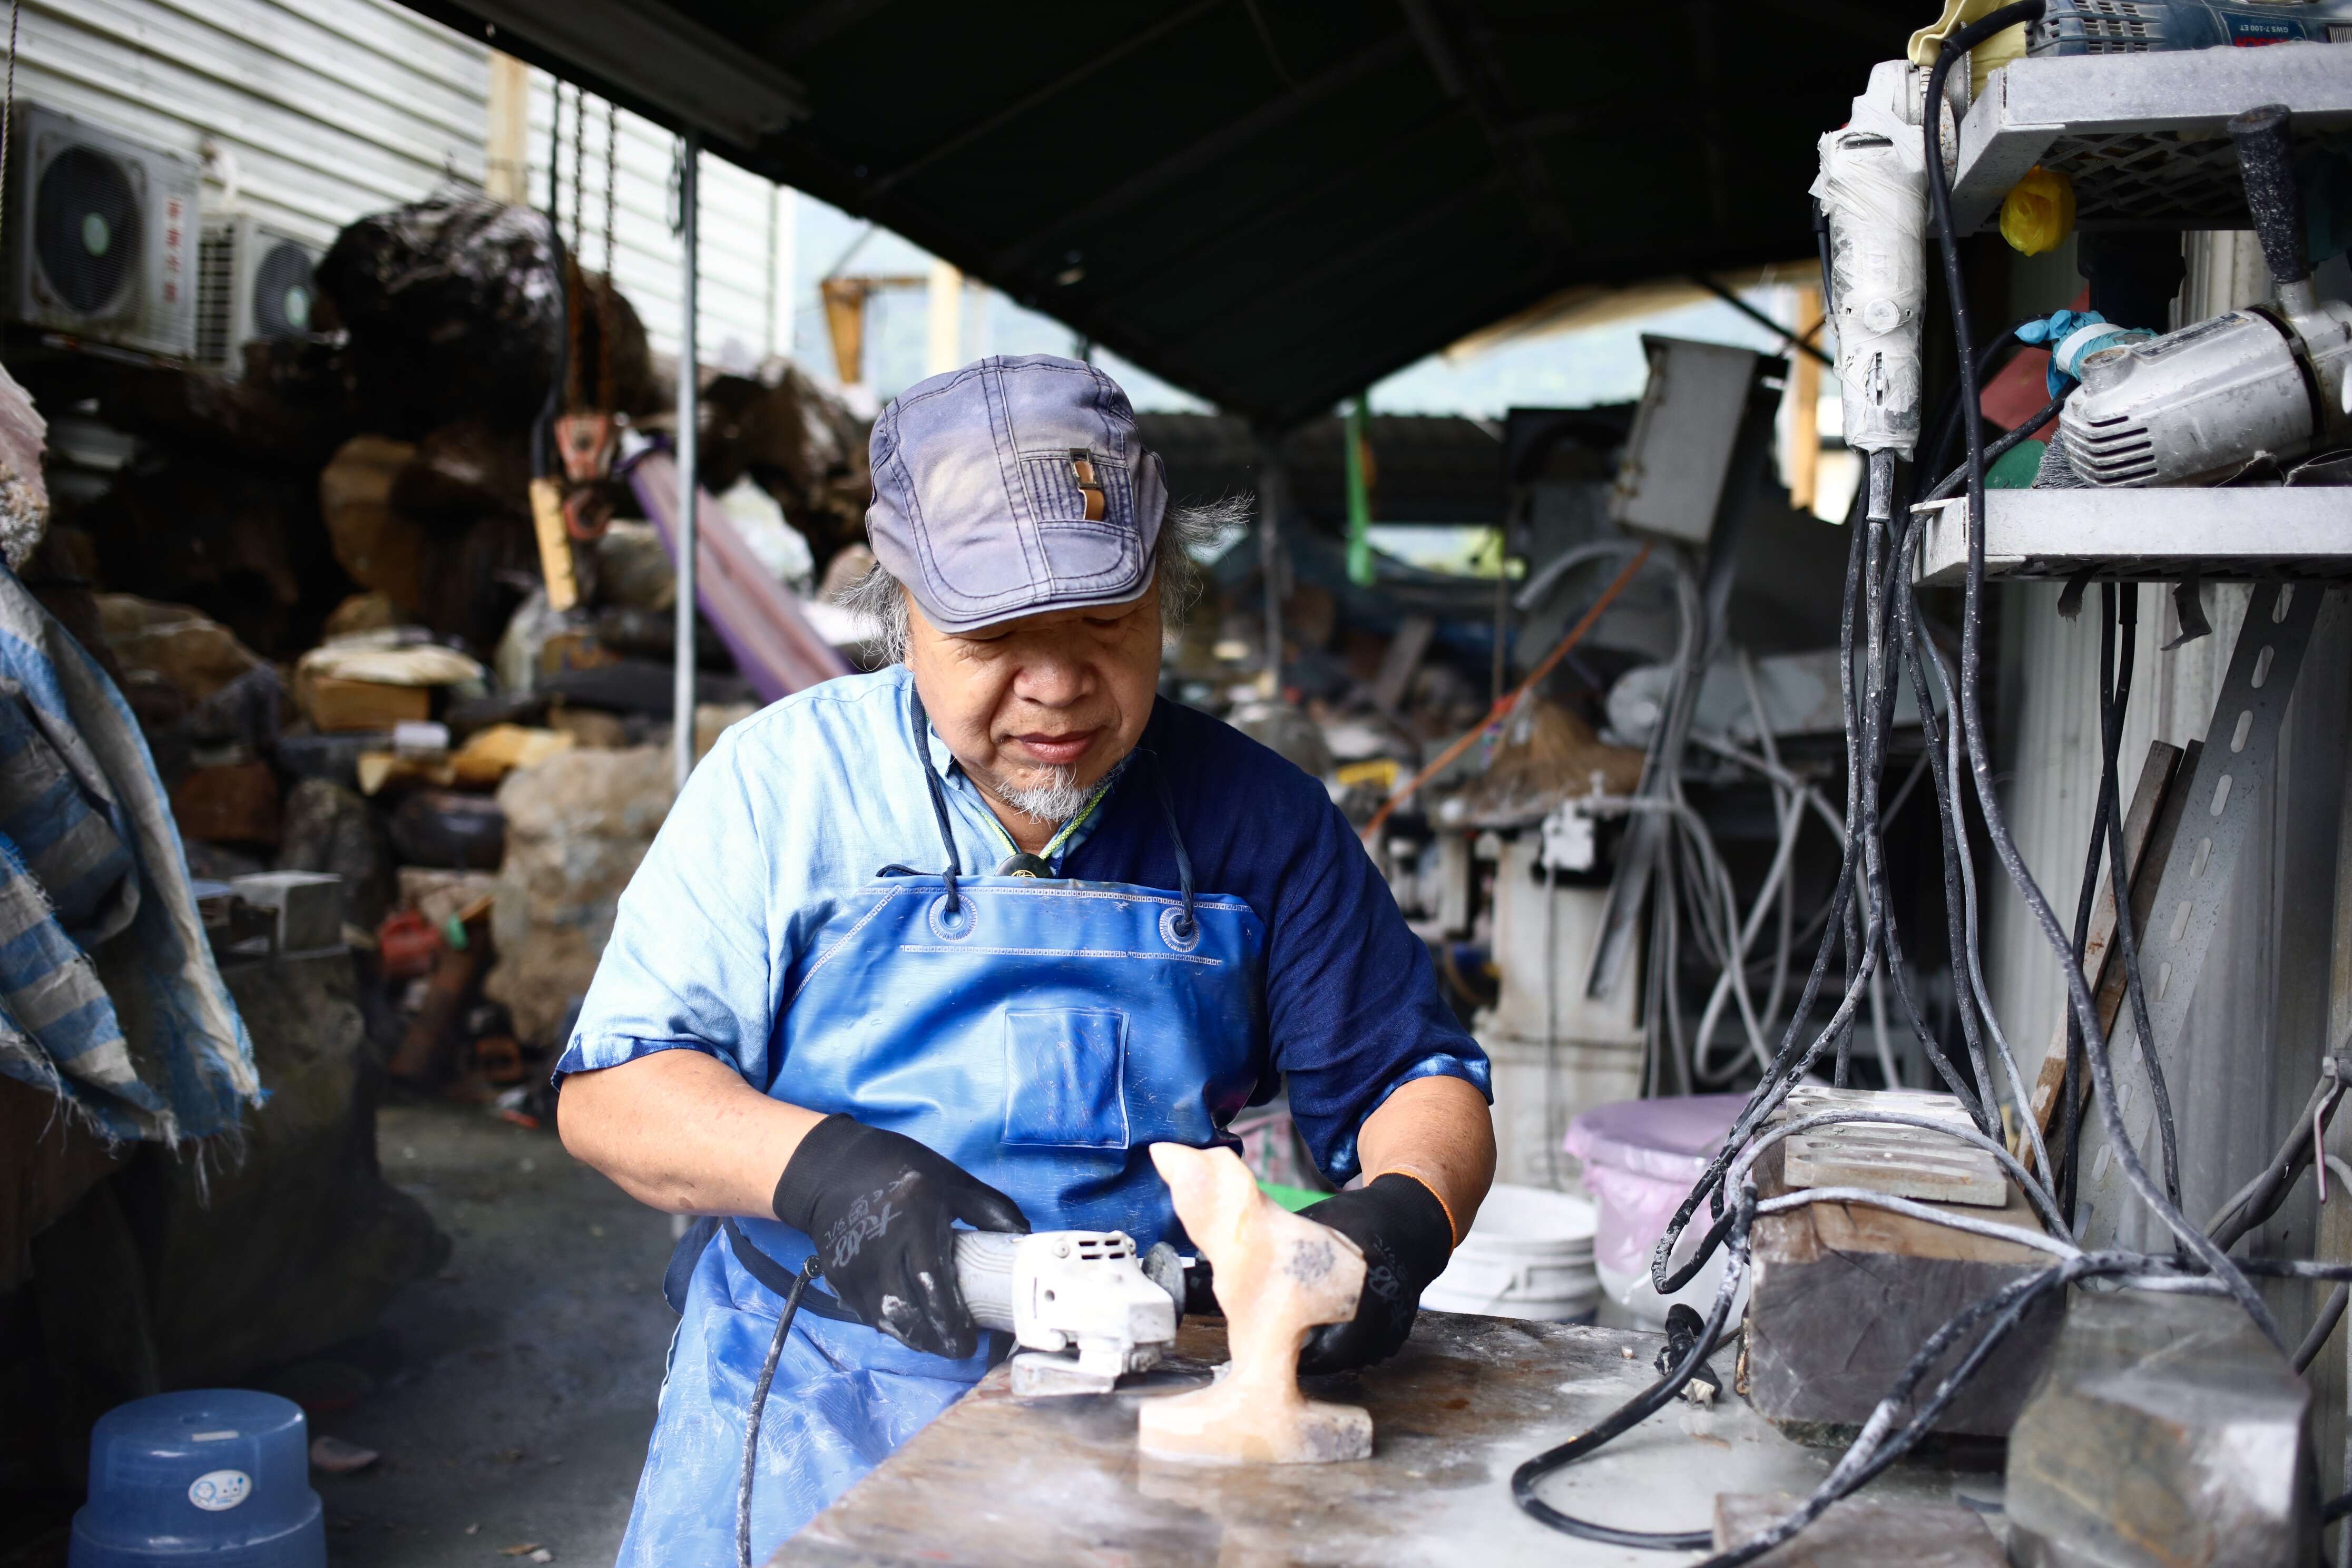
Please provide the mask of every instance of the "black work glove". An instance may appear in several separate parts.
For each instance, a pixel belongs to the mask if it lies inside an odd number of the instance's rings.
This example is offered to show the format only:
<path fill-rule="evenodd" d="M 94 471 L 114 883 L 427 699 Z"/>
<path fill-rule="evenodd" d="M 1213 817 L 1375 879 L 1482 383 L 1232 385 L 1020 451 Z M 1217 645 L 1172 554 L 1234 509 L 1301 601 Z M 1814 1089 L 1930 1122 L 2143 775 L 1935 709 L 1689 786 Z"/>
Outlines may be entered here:
<path fill-rule="evenodd" d="M 961 1293 L 954 1268 L 952 1221 L 960 1219 L 980 1229 L 1028 1233 L 1030 1225 L 1014 1201 L 914 1140 L 835 1113 L 807 1132 L 777 1183 L 772 1205 L 777 1218 L 811 1237 L 824 1280 L 858 1321 L 919 1351 L 961 1360 L 974 1352 L 978 1331 Z"/>
<path fill-rule="evenodd" d="M 1355 1369 L 1388 1359 L 1402 1348 L 1417 1313 L 1422 1292 L 1444 1269 L 1453 1250 L 1452 1225 L 1444 1206 L 1430 1190 L 1412 1176 L 1391 1173 L 1359 1188 L 1336 1194 L 1302 1211 L 1303 1215 L 1333 1227 L 1358 1244 L 1366 1258 L 1366 1277 L 1354 1319 L 1313 1329 L 1300 1356 L 1300 1372 L 1310 1374 Z"/>

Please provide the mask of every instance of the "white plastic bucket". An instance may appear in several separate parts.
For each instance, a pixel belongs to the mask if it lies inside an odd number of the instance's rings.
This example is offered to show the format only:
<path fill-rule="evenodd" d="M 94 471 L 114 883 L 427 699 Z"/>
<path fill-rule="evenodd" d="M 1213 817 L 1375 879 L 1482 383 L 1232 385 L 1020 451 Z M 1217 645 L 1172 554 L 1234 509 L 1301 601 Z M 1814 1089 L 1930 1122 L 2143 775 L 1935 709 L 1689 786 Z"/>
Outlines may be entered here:
<path fill-rule="evenodd" d="M 1592 1258 L 1597 1215 L 1591 1203 L 1570 1194 L 1520 1185 L 1496 1184 L 1490 1190 L 1468 1236 L 1456 1249 L 1446 1269 L 1423 1294 L 1422 1306 L 1433 1310 L 1528 1320 L 1561 1321 L 1587 1320 L 1597 1308 L 1601 1287 Z"/>

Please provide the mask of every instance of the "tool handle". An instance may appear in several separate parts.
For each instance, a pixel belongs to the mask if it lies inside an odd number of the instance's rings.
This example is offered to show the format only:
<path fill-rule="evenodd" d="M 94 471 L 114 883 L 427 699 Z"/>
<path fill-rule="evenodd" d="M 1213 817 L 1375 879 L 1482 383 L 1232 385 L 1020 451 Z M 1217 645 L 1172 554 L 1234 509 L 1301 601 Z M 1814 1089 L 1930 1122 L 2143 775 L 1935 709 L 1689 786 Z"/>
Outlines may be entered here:
<path fill-rule="evenodd" d="M 2281 285 L 2302 282 L 2312 275 L 2304 243 L 2305 219 L 2301 199 L 2294 180 L 2289 153 L 2289 112 L 2285 106 L 2273 104 L 2253 109 L 2229 120 L 2228 129 L 2236 144 L 2249 208 L 2270 270 Z"/>
<path fill-rule="evenodd" d="M 1015 1249 L 1021 1237 L 1010 1233 L 959 1230 L 954 1233 L 954 1264 L 959 1289 L 976 1325 L 1010 1333 L 1014 1329 L 1013 1302 Z"/>

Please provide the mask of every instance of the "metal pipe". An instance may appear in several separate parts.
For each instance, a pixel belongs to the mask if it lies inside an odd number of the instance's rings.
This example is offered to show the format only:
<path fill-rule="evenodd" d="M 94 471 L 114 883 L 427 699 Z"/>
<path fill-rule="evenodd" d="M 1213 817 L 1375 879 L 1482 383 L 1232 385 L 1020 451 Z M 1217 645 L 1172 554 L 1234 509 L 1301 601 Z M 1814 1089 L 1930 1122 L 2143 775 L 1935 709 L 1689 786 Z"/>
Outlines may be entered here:
<path fill-rule="evenodd" d="M 674 697 L 675 780 L 682 792 L 695 760 L 695 659 L 697 598 L 698 417 L 698 176 L 701 132 L 689 128 L 683 132 L 679 155 L 677 232 L 681 241 L 681 334 L 678 353 L 676 454 L 677 472 Z"/>
<path fill-rule="evenodd" d="M 1279 700 L 1282 691 L 1283 609 L 1284 590 L 1280 541 L 1280 517 L 1287 503 L 1287 478 L 1279 438 L 1261 436 L 1258 444 L 1260 479 L 1258 489 L 1258 518 L 1261 571 L 1265 585 L 1265 663 L 1261 677 L 1261 694 L 1268 700 Z"/>

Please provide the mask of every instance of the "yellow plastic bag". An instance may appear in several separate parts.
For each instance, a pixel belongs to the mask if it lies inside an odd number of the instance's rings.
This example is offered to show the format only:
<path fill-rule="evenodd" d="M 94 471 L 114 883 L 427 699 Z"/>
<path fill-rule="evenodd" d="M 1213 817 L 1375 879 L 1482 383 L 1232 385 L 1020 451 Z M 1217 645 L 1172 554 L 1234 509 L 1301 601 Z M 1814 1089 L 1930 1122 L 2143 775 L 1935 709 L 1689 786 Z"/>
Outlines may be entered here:
<path fill-rule="evenodd" d="M 2073 230 L 2075 215 L 2075 200 L 2071 180 L 2063 174 L 2036 165 L 2022 177 L 2003 200 L 2000 219 L 2000 232 L 2011 247 L 2027 257 L 2041 254 L 2058 247 Z"/>

